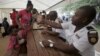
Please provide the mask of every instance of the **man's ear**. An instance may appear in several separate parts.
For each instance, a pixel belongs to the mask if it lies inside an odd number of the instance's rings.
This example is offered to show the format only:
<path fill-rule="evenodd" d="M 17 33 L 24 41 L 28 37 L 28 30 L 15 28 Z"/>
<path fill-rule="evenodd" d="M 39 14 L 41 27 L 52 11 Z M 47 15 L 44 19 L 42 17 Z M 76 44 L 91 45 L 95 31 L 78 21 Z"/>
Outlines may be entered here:
<path fill-rule="evenodd" d="M 84 23 L 88 21 L 88 18 L 83 18 L 85 19 L 81 22 Z"/>

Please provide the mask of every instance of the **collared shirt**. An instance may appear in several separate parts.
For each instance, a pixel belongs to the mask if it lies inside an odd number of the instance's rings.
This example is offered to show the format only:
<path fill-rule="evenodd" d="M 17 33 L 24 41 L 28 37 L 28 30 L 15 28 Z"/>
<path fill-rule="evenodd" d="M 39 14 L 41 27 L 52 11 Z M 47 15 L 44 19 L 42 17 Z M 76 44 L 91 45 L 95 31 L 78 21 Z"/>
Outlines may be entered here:
<path fill-rule="evenodd" d="M 81 29 L 76 32 L 74 32 L 75 28 L 75 26 L 70 23 L 69 24 L 67 23 L 63 23 L 61 24 L 64 30 L 65 29 L 66 29 L 65 33 L 66 37 L 66 41 L 67 40 L 69 44 L 73 44 L 74 47 L 78 50 L 79 50 L 79 53 L 83 56 L 95 56 L 94 52 L 94 48 L 93 45 L 92 45 L 89 43 L 87 34 L 88 30 L 85 28 L 87 27 L 85 27 Z"/>

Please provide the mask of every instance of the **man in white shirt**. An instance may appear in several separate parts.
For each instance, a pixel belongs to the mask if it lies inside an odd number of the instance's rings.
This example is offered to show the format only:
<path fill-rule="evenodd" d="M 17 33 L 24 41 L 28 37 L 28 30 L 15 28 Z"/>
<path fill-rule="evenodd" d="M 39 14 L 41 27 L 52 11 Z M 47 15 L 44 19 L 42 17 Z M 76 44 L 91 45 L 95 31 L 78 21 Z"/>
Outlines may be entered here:
<path fill-rule="evenodd" d="M 94 44 L 98 43 L 97 42 L 97 40 L 98 39 L 94 38 L 96 42 L 93 44 L 92 45 L 92 41 L 88 34 L 89 31 L 86 29 L 86 26 L 90 24 L 95 17 L 96 15 L 96 11 L 94 7 L 90 6 L 86 5 L 88 6 L 83 6 L 78 9 L 77 10 L 75 14 L 72 19 L 72 23 L 66 23 L 58 24 L 54 22 L 52 22 L 45 20 L 45 21 L 38 19 L 40 20 L 36 20 L 40 23 L 45 23 L 55 28 L 64 29 L 66 29 L 66 33 L 69 33 L 70 31 L 70 34 L 67 34 L 66 38 L 68 42 L 68 44 L 64 43 L 66 44 L 60 44 L 56 42 L 54 43 L 53 48 L 55 48 L 69 54 L 73 54 L 75 56 L 94 56 Z M 49 47 L 50 42 L 46 41 L 42 41 L 42 42 L 45 47 Z"/>
<path fill-rule="evenodd" d="M 62 29 L 57 29 L 52 27 L 52 31 L 45 30 L 41 32 L 46 33 L 48 33 L 52 35 L 58 35 L 63 38 L 65 37 L 64 30 Z M 49 20 L 53 22 L 60 23 L 58 17 L 57 19 L 58 16 L 56 11 L 50 11 L 48 15 L 48 20 Z"/>

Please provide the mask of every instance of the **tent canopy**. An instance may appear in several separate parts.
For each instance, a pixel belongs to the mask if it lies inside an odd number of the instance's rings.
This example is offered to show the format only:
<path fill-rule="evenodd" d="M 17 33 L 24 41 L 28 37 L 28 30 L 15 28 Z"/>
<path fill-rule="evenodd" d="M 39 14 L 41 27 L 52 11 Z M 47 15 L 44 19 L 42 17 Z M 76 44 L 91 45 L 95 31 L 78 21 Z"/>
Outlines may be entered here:
<path fill-rule="evenodd" d="M 15 8 L 19 9 L 22 8 L 26 8 L 27 0 L 0 0 L 0 8 Z M 56 4 L 57 3 L 61 2 L 63 0 L 31 0 L 34 5 L 34 7 L 38 9 L 39 10 L 43 10 L 47 9 L 52 6 Z"/>

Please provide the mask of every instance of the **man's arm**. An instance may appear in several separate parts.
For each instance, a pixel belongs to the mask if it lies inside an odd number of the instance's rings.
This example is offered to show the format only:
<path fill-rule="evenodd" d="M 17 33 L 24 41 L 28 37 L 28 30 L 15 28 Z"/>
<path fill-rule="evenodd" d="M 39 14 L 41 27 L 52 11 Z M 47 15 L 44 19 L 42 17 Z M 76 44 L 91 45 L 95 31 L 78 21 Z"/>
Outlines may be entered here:
<path fill-rule="evenodd" d="M 48 20 L 44 20 L 44 23 L 49 25 L 54 28 L 62 29 L 62 27 L 60 23 L 53 22 Z"/>
<path fill-rule="evenodd" d="M 43 32 L 56 36 L 60 35 L 59 34 L 59 33 L 51 31 L 43 31 Z"/>
<path fill-rule="evenodd" d="M 12 21 L 12 13 L 10 13 L 10 17 Z"/>
<path fill-rule="evenodd" d="M 38 15 L 37 22 L 41 24 L 45 24 L 49 25 L 54 28 L 62 29 L 62 28 L 61 24 L 54 22 L 48 20 L 43 18 L 41 15 Z"/>
<path fill-rule="evenodd" d="M 16 23 L 17 23 L 20 28 L 21 26 L 19 19 L 22 17 L 18 15 L 17 15 L 16 19 Z"/>
<path fill-rule="evenodd" d="M 75 48 L 74 45 L 70 45 L 65 43 L 62 43 L 54 42 L 53 45 L 52 49 L 53 48 L 63 52 L 68 54 L 72 54 L 76 56 L 80 56 L 78 49 Z M 50 47 L 50 42 L 46 40 L 45 40 L 43 41 L 42 42 L 45 47 Z"/>
<path fill-rule="evenodd" d="M 63 52 L 70 54 L 80 55 L 79 52 L 73 45 L 65 44 L 54 43 L 54 48 Z"/>

